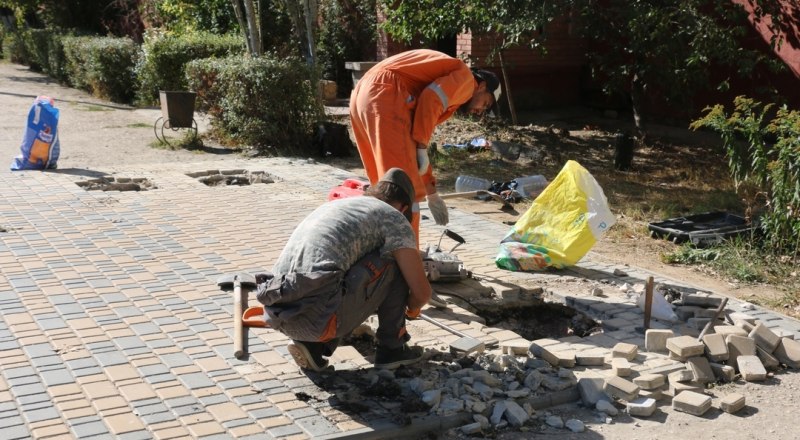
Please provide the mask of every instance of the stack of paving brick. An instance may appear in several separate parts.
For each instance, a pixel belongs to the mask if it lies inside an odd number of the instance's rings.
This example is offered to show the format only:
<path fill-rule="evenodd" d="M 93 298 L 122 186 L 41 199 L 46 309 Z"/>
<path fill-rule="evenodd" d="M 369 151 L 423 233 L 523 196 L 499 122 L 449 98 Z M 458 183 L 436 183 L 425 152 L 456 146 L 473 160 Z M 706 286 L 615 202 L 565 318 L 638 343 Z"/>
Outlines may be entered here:
<path fill-rule="evenodd" d="M 581 346 L 574 343 L 568 347 L 562 342 L 545 339 L 534 341 L 530 352 L 555 366 L 568 367 L 579 366 L 600 367 L 601 371 L 588 370 L 581 373 L 578 386 L 584 404 L 593 405 L 600 411 L 612 416 L 616 410 L 612 402 L 616 400 L 625 405 L 627 411 L 634 416 L 646 417 L 655 413 L 657 401 L 671 397 L 673 409 L 700 416 L 712 406 L 712 397 L 705 393 L 707 384 L 734 381 L 738 376 L 747 381 L 764 381 L 768 376 L 767 370 L 777 370 L 783 366 L 800 368 L 800 342 L 795 341 L 793 333 L 770 328 L 763 322 L 745 313 L 731 313 L 729 317 L 736 325 L 727 325 L 722 321 L 716 322 L 700 341 L 697 336 L 700 330 L 713 319 L 715 310 L 720 304 L 721 299 L 705 294 L 685 296 L 683 304 L 676 308 L 676 312 L 686 320 L 688 324 L 680 328 L 695 335 L 676 336 L 672 329 L 650 329 L 645 332 L 645 353 L 638 353 L 638 345 L 620 342 L 609 349 L 575 350 Z M 733 414 L 745 406 L 745 396 L 738 393 L 731 393 L 719 399 L 719 409 Z"/>

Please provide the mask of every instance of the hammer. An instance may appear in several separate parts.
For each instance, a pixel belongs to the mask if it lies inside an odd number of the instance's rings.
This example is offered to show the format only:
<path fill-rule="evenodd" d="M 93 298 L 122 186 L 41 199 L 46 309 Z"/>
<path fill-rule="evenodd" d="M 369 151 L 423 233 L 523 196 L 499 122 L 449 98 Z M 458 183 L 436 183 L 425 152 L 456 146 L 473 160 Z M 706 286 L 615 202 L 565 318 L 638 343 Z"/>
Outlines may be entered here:
<path fill-rule="evenodd" d="M 244 335 L 243 314 L 244 310 L 247 306 L 247 296 L 252 288 L 256 286 L 256 280 L 254 276 L 244 273 L 238 273 L 221 276 L 217 281 L 218 286 L 225 290 L 233 286 L 234 304 L 234 356 L 241 359 L 246 353 L 244 341 Z M 247 289 L 243 294 L 242 289 L 243 285 Z"/>

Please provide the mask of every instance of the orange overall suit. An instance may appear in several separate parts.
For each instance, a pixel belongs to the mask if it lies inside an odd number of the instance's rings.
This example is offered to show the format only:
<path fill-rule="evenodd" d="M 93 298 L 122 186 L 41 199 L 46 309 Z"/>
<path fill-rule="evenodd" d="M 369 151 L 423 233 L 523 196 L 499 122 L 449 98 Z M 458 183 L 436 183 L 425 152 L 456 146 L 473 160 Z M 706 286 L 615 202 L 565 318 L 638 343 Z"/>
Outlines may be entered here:
<path fill-rule="evenodd" d="M 415 198 L 412 210 L 412 225 L 419 245 L 419 202 L 428 195 L 436 192 L 436 183 L 431 166 L 421 175 L 417 161 L 417 148 L 426 148 L 436 126 L 445 121 L 462 105 L 470 100 L 478 85 L 469 67 L 460 60 L 434 50 L 421 49 L 404 52 L 387 58 L 370 69 L 358 82 L 351 95 L 350 106 L 351 125 L 363 165 L 371 184 L 375 184 L 390 168 L 397 167 L 403 169 L 411 179 L 415 190 Z"/>

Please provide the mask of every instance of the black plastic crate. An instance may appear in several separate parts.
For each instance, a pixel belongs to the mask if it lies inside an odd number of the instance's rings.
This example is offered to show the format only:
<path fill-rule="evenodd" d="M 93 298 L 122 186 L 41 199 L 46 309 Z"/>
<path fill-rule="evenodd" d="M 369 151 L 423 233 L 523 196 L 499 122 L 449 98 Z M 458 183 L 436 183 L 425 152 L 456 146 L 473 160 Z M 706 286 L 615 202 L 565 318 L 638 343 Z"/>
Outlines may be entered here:
<path fill-rule="evenodd" d="M 648 227 L 652 237 L 667 239 L 679 244 L 689 241 L 696 246 L 703 247 L 719 243 L 727 239 L 741 235 L 750 233 L 754 230 L 754 226 L 746 221 L 743 217 L 725 212 L 711 212 L 689 216 L 673 218 L 658 222 L 649 223 Z"/>

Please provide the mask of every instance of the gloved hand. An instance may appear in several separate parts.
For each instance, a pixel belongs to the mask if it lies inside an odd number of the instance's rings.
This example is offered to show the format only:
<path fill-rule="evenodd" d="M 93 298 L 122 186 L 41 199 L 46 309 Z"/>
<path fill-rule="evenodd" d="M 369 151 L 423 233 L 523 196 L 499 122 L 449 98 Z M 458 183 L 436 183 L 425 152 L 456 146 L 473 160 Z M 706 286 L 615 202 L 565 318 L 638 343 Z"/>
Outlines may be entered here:
<path fill-rule="evenodd" d="M 426 173 L 430 164 L 427 148 L 417 148 L 417 160 L 419 173 L 422 174 Z"/>
<path fill-rule="evenodd" d="M 421 313 L 421 308 L 417 308 L 411 309 L 413 308 L 407 308 L 406 313 L 406 317 L 409 319 L 418 319 Z"/>
<path fill-rule="evenodd" d="M 428 206 L 432 214 L 437 225 L 447 225 L 449 221 L 449 216 L 447 207 L 443 199 L 436 193 L 428 194 L 427 197 Z"/>

